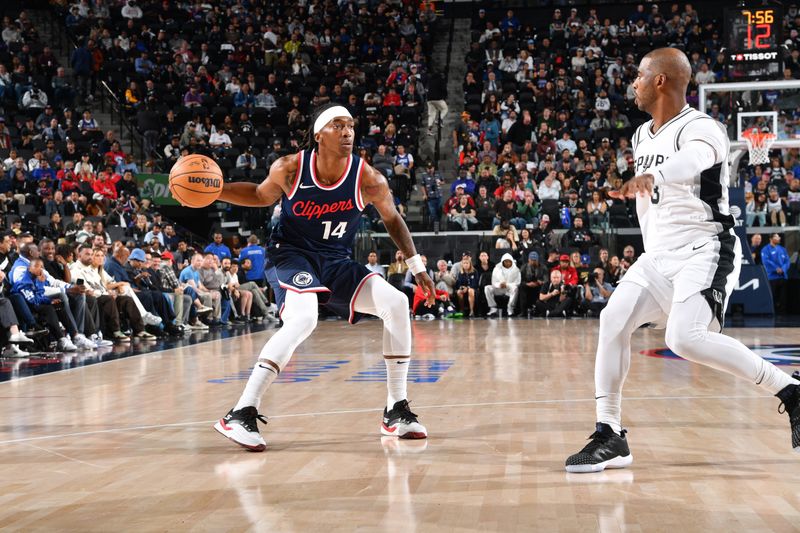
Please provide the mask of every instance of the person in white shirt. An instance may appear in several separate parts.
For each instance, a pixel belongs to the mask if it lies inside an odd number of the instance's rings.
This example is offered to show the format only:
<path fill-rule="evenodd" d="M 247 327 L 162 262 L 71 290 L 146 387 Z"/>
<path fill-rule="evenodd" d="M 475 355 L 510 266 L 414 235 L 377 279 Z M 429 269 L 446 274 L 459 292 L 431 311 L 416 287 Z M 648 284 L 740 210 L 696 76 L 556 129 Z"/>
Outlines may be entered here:
<path fill-rule="evenodd" d="M 704 62 L 700 65 L 700 69 L 695 75 L 695 81 L 700 85 L 705 84 L 712 83 L 716 82 L 716 76 L 714 72 L 709 70 L 708 64 Z"/>
<path fill-rule="evenodd" d="M 384 279 L 386 276 L 385 268 L 380 264 L 378 262 L 378 256 L 376 251 L 370 251 L 368 255 L 368 263 L 364 266 L 372 272 L 380 274 Z"/>
<path fill-rule="evenodd" d="M 793 449 L 800 453 L 800 383 L 735 339 L 721 334 L 728 299 L 739 279 L 742 249 L 734 230 L 735 220 L 730 211 L 728 194 L 730 141 L 723 125 L 711 117 L 689 107 L 685 93 L 693 72 L 685 53 L 675 47 L 652 50 L 641 60 L 634 86 L 637 108 L 653 116 L 632 136 L 636 175 L 611 194 L 617 198 L 635 198 L 645 251 L 628 270 L 601 314 L 595 369 L 596 427 L 589 444 L 566 460 L 567 472 L 598 472 L 607 467 L 623 468 L 633 463 L 621 421 L 622 388 L 630 366 L 632 335 L 643 325 L 665 329 L 665 345 L 682 358 L 744 379 L 777 396 L 790 419 Z"/>
<path fill-rule="evenodd" d="M 209 145 L 214 149 L 220 152 L 232 146 L 232 142 L 230 138 L 226 132 L 225 133 L 224 127 L 220 126 L 217 130 L 212 133 L 209 138 Z"/>
<path fill-rule="evenodd" d="M 538 186 L 538 191 L 540 200 L 559 200 L 561 195 L 561 189 L 562 191 L 561 182 L 556 177 L 556 173 L 553 169 Z"/>
<path fill-rule="evenodd" d="M 143 13 L 142 9 L 138 6 L 135 0 L 128 0 L 122 8 L 121 13 L 121 17 L 129 19 L 140 19 L 143 17 Z"/>
<path fill-rule="evenodd" d="M 492 317 L 496 316 L 498 312 L 496 301 L 496 296 L 501 295 L 508 296 L 509 300 L 507 307 L 508 315 L 513 316 L 519 287 L 521 280 L 521 274 L 510 253 L 506 253 L 501 257 L 501 261 L 494 268 L 491 278 L 492 282 L 484 288 L 484 291 L 490 310 L 487 316 Z"/>

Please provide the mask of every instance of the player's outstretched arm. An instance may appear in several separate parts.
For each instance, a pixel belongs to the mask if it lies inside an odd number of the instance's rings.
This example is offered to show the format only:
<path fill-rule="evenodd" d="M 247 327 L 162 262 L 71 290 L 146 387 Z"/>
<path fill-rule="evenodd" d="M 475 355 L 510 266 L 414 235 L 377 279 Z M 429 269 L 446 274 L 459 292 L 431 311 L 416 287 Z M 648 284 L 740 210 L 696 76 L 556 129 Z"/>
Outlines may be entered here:
<path fill-rule="evenodd" d="M 407 259 L 417 255 L 416 249 L 411 235 L 402 217 L 395 206 L 394 198 L 385 177 L 371 166 L 365 164 L 361 185 L 362 196 L 365 204 L 370 203 L 374 205 L 381 217 L 390 236 Z M 435 303 L 435 290 L 433 282 L 428 274 L 424 271 L 415 275 L 416 282 L 424 289 L 427 299 L 425 304 L 429 307 Z"/>
<path fill-rule="evenodd" d="M 257 185 L 253 183 L 240 182 L 234 183 L 225 183 L 219 200 L 246 207 L 269 207 L 278 201 L 284 193 L 289 194 L 296 178 L 297 166 L 297 156 L 293 154 L 279 158 L 271 166 L 268 175 L 262 183 Z"/>

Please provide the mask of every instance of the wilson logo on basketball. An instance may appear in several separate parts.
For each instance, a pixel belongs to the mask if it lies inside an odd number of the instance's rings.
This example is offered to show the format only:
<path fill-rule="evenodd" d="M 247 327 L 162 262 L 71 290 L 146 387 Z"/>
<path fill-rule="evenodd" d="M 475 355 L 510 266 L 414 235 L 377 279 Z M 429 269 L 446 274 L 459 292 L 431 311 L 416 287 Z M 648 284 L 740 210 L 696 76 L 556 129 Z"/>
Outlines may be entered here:
<path fill-rule="evenodd" d="M 355 208 L 351 199 L 325 204 L 318 204 L 313 201 L 298 201 L 292 206 L 292 210 L 295 216 L 302 217 L 310 219 L 315 218 L 319 219 L 323 215 L 351 210 Z"/>
<path fill-rule="evenodd" d="M 210 187 L 217 188 L 221 187 L 221 180 L 218 178 L 210 178 L 195 176 L 189 176 L 187 180 L 189 184 L 190 183 L 195 183 L 204 185 L 206 187 Z"/>

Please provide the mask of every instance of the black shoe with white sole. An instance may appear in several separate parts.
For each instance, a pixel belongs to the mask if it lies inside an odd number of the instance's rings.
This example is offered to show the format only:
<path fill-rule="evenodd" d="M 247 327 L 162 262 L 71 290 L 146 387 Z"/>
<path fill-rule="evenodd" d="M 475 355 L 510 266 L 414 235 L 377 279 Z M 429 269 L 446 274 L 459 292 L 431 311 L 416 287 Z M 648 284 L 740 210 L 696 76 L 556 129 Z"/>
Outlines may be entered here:
<path fill-rule="evenodd" d="M 800 453 L 800 384 L 792 384 L 779 391 L 776 395 L 781 401 L 779 408 L 779 412 L 785 412 L 789 415 L 792 434 L 792 446 L 795 452 Z M 794 378 L 800 380 L 800 372 L 793 373 Z"/>
<path fill-rule="evenodd" d="M 627 431 L 623 429 L 621 434 L 617 434 L 608 424 L 597 422 L 596 431 L 589 437 L 590 441 L 580 452 L 569 457 L 566 461 L 566 471 L 573 473 L 581 473 L 600 472 L 607 468 L 624 468 L 632 464 L 632 456 L 625 435 Z"/>

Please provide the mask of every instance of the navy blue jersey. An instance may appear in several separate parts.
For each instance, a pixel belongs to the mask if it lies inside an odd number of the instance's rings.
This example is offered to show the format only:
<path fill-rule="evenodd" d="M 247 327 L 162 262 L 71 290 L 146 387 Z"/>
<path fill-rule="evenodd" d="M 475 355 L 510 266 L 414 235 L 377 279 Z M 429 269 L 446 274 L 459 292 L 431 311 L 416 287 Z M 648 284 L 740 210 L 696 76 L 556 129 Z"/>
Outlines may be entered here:
<path fill-rule="evenodd" d="M 279 223 L 272 235 L 272 241 L 277 244 L 284 243 L 301 249 L 336 257 L 350 257 L 364 206 L 361 194 L 361 181 L 364 163 L 358 156 L 350 155 L 344 173 L 337 182 L 328 187 L 317 180 L 316 173 L 317 156 L 315 151 L 304 150 L 297 153 L 298 161 L 297 176 L 291 193 L 282 197 Z"/>

